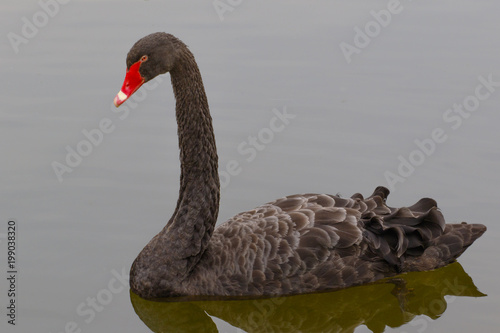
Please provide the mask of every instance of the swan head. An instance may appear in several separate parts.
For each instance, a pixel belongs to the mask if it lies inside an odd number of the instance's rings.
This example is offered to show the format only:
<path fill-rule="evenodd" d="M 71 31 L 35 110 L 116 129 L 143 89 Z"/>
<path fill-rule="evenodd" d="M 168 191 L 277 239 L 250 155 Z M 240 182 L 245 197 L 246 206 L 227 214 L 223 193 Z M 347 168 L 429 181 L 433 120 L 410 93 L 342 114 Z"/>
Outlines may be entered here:
<path fill-rule="evenodd" d="M 126 60 L 127 70 L 124 82 L 120 91 L 116 96 L 114 100 L 115 107 L 118 107 L 124 102 L 145 83 L 159 75 L 169 72 L 174 68 L 178 55 L 178 48 L 176 44 L 181 43 L 180 40 L 169 34 L 161 32 L 157 32 L 144 37 L 135 43 L 129 52 Z"/>

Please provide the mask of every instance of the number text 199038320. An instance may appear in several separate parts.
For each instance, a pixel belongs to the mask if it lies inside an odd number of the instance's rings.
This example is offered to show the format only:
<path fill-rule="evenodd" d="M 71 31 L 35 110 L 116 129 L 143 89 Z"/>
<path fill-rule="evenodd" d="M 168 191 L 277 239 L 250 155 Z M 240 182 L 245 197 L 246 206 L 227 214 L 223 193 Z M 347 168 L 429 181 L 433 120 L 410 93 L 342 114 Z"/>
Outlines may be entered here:
<path fill-rule="evenodd" d="M 9 220 L 7 224 L 7 270 L 6 272 L 8 284 L 7 293 L 8 298 L 7 311 L 8 323 L 12 325 L 16 325 L 17 289 L 17 280 L 18 272 L 16 259 L 17 237 L 17 223 L 13 220 Z"/>

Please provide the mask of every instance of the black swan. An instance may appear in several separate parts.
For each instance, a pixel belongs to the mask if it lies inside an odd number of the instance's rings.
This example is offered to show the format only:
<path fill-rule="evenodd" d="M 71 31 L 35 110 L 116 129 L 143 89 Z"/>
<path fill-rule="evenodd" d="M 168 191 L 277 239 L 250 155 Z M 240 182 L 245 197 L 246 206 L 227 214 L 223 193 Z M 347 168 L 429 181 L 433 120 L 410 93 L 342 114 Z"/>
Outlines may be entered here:
<path fill-rule="evenodd" d="M 273 296 L 306 293 L 337 289 L 371 282 L 405 272 L 430 270 L 450 264 L 487 230 L 482 224 L 447 224 L 433 199 L 423 198 L 410 207 L 392 208 L 385 204 L 389 190 L 379 186 L 370 197 L 364 198 L 360 193 L 348 198 L 325 194 L 304 194 L 287 196 L 235 216 L 214 229 L 217 220 L 220 195 L 216 146 L 211 117 L 201 75 L 193 55 L 182 41 L 167 33 L 157 32 L 138 40 L 126 56 L 127 73 L 121 90 L 113 100 L 117 108 L 144 83 L 163 73 L 169 72 L 175 97 L 181 164 L 180 191 L 176 209 L 165 227 L 143 249 L 133 263 L 130 274 L 130 287 L 133 292 L 146 299 L 182 296 Z"/>

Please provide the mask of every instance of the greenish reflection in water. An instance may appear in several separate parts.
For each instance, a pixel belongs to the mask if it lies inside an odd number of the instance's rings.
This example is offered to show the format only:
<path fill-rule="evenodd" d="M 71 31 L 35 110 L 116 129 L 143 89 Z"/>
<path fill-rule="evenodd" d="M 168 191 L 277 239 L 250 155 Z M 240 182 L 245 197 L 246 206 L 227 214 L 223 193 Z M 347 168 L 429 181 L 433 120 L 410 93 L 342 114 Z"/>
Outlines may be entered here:
<path fill-rule="evenodd" d="M 387 326 L 398 327 L 413 320 L 417 315 L 425 315 L 432 319 L 440 317 L 448 306 L 445 295 L 478 297 L 487 295 L 480 292 L 459 263 L 455 262 L 445 267 L 429 272 L 417 272 L 405 274 L 369 285 L 359 286 L 331 292 L 262 299 L 230 300 L 180 300 L 160 302 L 144 300 L 131 292 L 131 302 L 140 319 L 154 332 L 217 332 L 217 327 L 209 316 L 215 316 L 247 332 L 353 332 L 359 325 L 365 325 L 374 332 L 383 332 Z M 416 326 L 427 324 L 416 319 L 412 324 Z M 456 297 L 447 297 L 448 302 L 452 303 Z"/>

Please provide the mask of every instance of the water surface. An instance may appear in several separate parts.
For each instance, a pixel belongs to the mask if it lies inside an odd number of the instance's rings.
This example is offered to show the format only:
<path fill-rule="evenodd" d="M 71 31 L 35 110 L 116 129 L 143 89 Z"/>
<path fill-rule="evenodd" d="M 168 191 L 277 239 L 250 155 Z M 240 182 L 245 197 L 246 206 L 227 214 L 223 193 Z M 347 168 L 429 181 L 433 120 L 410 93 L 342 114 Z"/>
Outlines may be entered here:
<path fill-rule="evenodd" d="M 500 86 L 483 82 L 500 82 L 498 24 L 499 3 L 491 1 L 401 1 L 388 19 L 388 1 L 327 2 L 283 1 L 232 2 L 231 10 L 218 14 L 213 2 L 194 5 L 177 1 L 75 1 L 43 8 L 38 1 L 8 1 L 2 4 L 1 99 L 0 139 L 2 143 L 1 213 L 0 233 L 5 234 L 7 220 L 15 219 L 18 226 L 18 270 L 17 325 L 12 328 L 2 314 L 1 331 L 62 332 L 73 329 L 89 332 L 118 331 L 149 332 L 149 322 L 136 313 L 138 301 L 131 298 L 125 279 L 134 257 L 167 221 L 177 200 L 179 171 L 174 102 L 168 75 L 142 89 L 136 98 L 117 110 L 111 102 L 123 82 L 126 52 L 137 39 L 154 31 L 167 31 L 188 43 L 201 68 L 214 120 L 221 171 L 227 171 L 228 162 L 238 161 L 240 173 L 224 179 L 219 223 L 237 213 L 288 194 L 311 192 L 369 195 L 377 185 L 389 185 L 387 177 L 398 176 L 387 204 L 394 206 L 410 205 L 426 195 L 436 199 L 447 221 L 485 223 L 489 229 L 459 260 L 468 278 L 485 296 L 456 297 L 442 289 L 432 289 L 437 299 L 414 294 L 426 301 L 445 298 L 446 310 L 430 313 L 416 310 L 392 325 L 367 319 L 371 312 L 364 306 L 349 329 L 359 332 L 381 329 L 400 332 L 493 331 L 498 327 L 499 292 L 496 238 L 500 237 L 497 214 L 500 155 L 499 150 Z M 285 312 L 265 312 L 272 317 L 300 311 L 304 331 L 315 330 L 316 303 L 337 302 L 342 309 L 356 308 L 361 293 L 381 295 L 373 301 L 386 300 L 394 319 L 402 313 L 402 293 L 391 293 L 396 285 L 388 283 L 337 293 L 298 298 L 281 303 Z M 226 302 L 196 304 L 192 315 L 222 332 L 254 329 L 245 318 L 224 317 Z M 325 331 L 346 328 L 329 304 L 321 314 Z M 277 111 L 294 116 L 269 138 L 265 133 Z M 244 155 L 238 147 L 261 135 L 263 149 Z M 84 143 L 104 122 L 109 127 L 97 144 L 89 146 Z M 5 273 L 6 245 L 2 239 L 0 266 Z M 86 155 L 67 160 L 70 151 L 80 149 Z M 347 57 L 342 50 L 348 44 L 358 50 Z M 9 299 L 2 291 L 0 305 L 4 309 Z M 0 280 L 1 291 L 8 285 L 5 279 Z M 272 318 L 264 322 L 270 325 L 279 322 Z M 63 173 L 54 166 L 66 165 Z M 26 22 L 36 26 L 30 32 Z"/>

